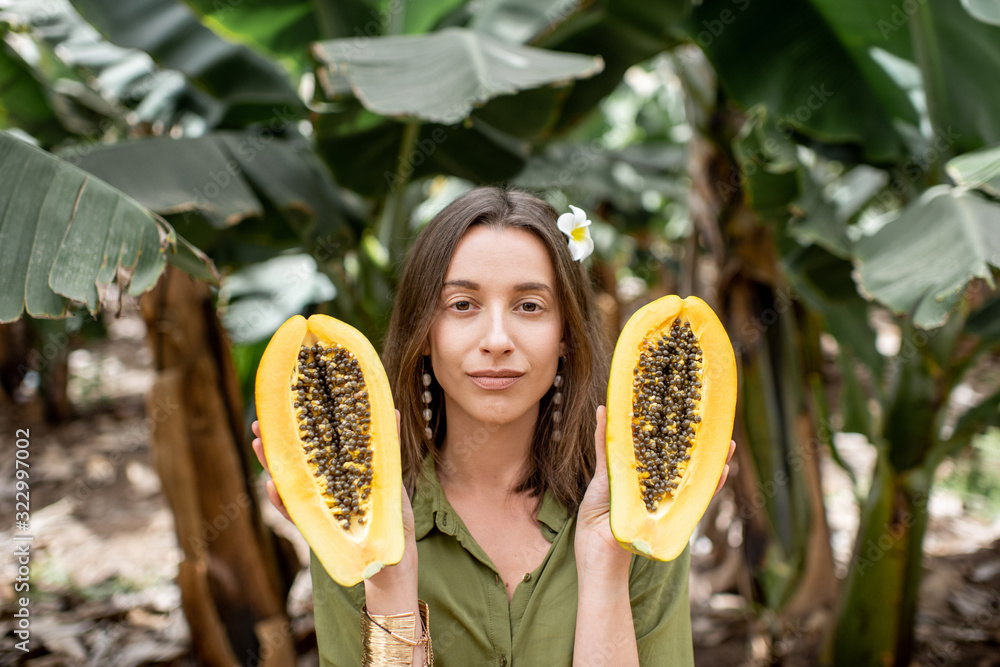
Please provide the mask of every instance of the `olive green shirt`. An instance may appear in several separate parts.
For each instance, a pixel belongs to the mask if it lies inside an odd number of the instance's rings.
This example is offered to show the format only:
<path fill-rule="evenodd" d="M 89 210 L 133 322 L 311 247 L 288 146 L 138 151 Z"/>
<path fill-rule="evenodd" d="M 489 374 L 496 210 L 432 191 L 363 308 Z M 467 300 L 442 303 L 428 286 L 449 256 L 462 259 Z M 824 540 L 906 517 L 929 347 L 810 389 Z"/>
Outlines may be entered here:
<path fill-rule="evenodd" d="M 577 575 L 574 550 L 575 518 L 547 492 L 544 496 L 537 517 L 544 536 L 552 545 L 538 569 L 524 575 L 508 604 L 505 586 L 489 557 L 475 541 L 445 497 L 435 472 L 433 461 L 429 456 L 424 465 L 425 476 L 413 501 L 419 568 L 418 593 L 429 605 L 431 634 L 436 667 L 548 667 L 572 664 L 577 606 Z M 686 549 L 680 558 L 666 564 L 633 555 L 630 571 L 629 587 L 640 665 L 677 666 L 694 665 L 688 593 L 689 553 Z M 358 667 L 361 663 L 360 610 L 364 603 L 364 583 L 346 589 L 334 583 L 314 555 L 311 559 L 316 629 L 322 667 Z M 606 657 L 593 664 L 608 664 Z M 627 639 L 611 637 L 611 642 Z"/>

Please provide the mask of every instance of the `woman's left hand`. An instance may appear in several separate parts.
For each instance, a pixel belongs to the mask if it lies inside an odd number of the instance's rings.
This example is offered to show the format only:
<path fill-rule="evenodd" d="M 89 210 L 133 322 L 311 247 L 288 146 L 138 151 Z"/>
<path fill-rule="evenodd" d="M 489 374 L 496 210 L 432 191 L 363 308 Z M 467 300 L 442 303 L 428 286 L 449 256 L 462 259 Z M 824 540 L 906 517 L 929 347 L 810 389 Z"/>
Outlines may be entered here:
<path fill-rule="evenodd" d="M 606 459 L 606 406 L 600 406 L 597 410 L 597 426 L 595 431 L 596 469 L 579 509 L 575 545 L 578 571 L 602 575 L 627 572 L 632 554 L 618 543 L 610 529 L 610 495 Z M 736 441 L 731 441 L 724 469 L 714 493 L 722 489 L 728 477 L 730 468 L 729 463 L 735 451 Z"/>
<path fill-rule="evenodd" d="M 724 469 L 719 481 L 716 489 L 713 495 L 719 493 L 723 487 L 728 477 L 730 470 L 729 462 L 730 462 L 734 454 L 736 446 L 735 440 L 731 440 Z"/>
<path fill-rule="evenodd" d="M 631 554 L 618 543 L 610 529 L 610 500 L 605 448 L 606 418 L 606 406 L 600 406 L 597 410 L 597 424 L 595 432 L 596 464 L 595 472 L 579 508 L 575 540 L 575 551 L 578 571 L 582 577 L 588 572 L 600 577 L 618 575 L 627 577 Z"/>

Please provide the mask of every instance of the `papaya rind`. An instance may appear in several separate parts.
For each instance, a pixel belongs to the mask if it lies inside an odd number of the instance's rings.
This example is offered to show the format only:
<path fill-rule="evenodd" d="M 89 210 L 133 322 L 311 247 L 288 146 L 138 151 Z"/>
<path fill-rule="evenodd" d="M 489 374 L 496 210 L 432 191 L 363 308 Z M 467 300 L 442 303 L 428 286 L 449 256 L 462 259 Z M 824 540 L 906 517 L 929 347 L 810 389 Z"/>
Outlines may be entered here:
<path fill-rule="evenodd" d="M 364 335 L 349 325 L 326 315 L 313 315 L 308 320 L 297 315 L 285 322 L 268 343 L 258 368 L 255 384 L 258 418 L 265 455 L 275 484 L 288 513 L 330 576 L 342 586 L 353 586 L 385 567 L 401 561 L 404 544 L 400 452 L 394 405 L 388 380 L 376 351 Z M 348 532 L 336 521 L 321 494 L 303 451 L 292 401 L 292 382 L 300 347 L 320 340 L 327 344 L 337 342 L 355 354 L 365 378 L 371 407 L 372 456 L 373 475 L 368 520 L 364 526 L 354 525 Z"/>
<path fill-rule="evenodd" d="M 707 304 L 697 297 L 682 298 L 670 294 L 644 306 L 631 317 L 620 334 L 613 358 L 608 392 L 606 442 L 607 465 L 610 491 L 610 520 L 612 533 L 623 547 L 637 554 L 661 561 L 673 560 L 683 552 L 698 522 L 706 510 L 724 470 L 733 428 L 737 391 L 736 361 L 731 342 L 719 319 Z M 633 370 L 639 360 L 641 340 L 655 330 L 668 330 L 676 318 L 682 317 L 690 322 L 703 353 L 702 398 L 698 408 L 703 421 L 695 426 L 695 442 L 682 484 L 651 513 L 646 510 L 638 481 L 631 427 Z"/>

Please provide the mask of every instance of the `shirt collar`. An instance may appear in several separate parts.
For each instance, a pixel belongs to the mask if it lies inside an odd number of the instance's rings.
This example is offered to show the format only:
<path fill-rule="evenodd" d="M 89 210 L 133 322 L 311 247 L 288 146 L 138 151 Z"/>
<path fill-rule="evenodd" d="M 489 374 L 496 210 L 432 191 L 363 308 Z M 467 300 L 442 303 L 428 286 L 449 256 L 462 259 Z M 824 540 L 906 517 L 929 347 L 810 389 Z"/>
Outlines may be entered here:
<path fill-rule="evenodd" d="M 419 540 L 425 537 L 434 525 L 435 521 L 435 514 L 442 505 L 441 501 L 445 500 L 443 492 L 436 474 L 433 455 L 429 454 L 424 458 L 420 475 L 417 480 L 415 496 L 412 501 L 414 520 L 415 538 Z"/>
<path fill-rule="evenodd" d="M 565 525 L 569 514 L 565 507 L 547 490 L 543 496 L 542 502 L 537 515 L 538 520 L 549 530 L 543 532 L 550 542 Z"/>
<path fill-rule="evenodd" d="M 447 534 L 454 536 L 459 523 L 458 519 L 446 498 L 437 476 L 433 456 L 428 454 L 423 461 L 421 475 L 418 479 L 416 493 L 412 503 L 414 518 L 415 540 L 423 539 L 435 527 Z M 543 534 L 551 542 L 565 525 L 569 516 L 568 510 L 547 490 L 543 496 L 537 516 L 538 520 L 544 527 Z"/>

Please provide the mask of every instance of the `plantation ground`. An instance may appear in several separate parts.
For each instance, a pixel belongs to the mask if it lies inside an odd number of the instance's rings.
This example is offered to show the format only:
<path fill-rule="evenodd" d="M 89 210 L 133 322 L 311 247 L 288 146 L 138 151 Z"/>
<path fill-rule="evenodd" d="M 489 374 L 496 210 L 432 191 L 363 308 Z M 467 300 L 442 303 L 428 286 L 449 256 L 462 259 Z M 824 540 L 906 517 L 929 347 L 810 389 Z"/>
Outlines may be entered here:
<path fill-rule="evenodd" d="M 143 427 L 144 395 L 153 378 L 142 322 L 132 313 L 111 322 L 109 339 L 94 347 L 72 352 L 70 394 L 79 418 L 55 428 L 42 424 L 37 404 L 0 406 L 0 527 L 14 525 L 13 433 L 16 428 L 30 427 L 31 501 L 31 653 L 25 654 L 14 649 L 13 622 L 15 565 L 9 556 L 0 561 L 0 663 L 44 667 L 63 665 L 191 665 L 187 624 L 181 611 L 179 591 L 173 583 L 179 557 L 171 516 L 151 465 L 149 446 Z M 1000 666 L 1000 519 L 989 520 L 989 511 L 969 512 L 979 499 L 961 495 L 946 483 L 933 496 L 917 637 L 919 644 L 915 666 Z M 819 609 L 797 626 L 783 629 L 779 642 L 767 645 L 766 620 L 755 619 L 736 590 L 712 591 L 711 583 L 720 573 L 707 571 L 712 559 L 703 540 L 696 543 L 691 588 L 697 665 L 814 664 L 822 628 L 831 611 Z M 835 559 L 843 572 L 856 529 L 857 509 L 848 476 L 825 460 L 823 474 Z M 292 592 L 290 608 L 302 667 L 316 664 L 308 571 L 303 569 Z M 871 453 L 867 445 L 847 436 L 837 443 L 849 465 L 862 480 L 870 473 Z M 265 502 L 268 521 L 295 542 L 304 562 L 307 548 L 299 535 Z M 0 533 L 0 544 L 13 544 L 11 529 Z"/>

